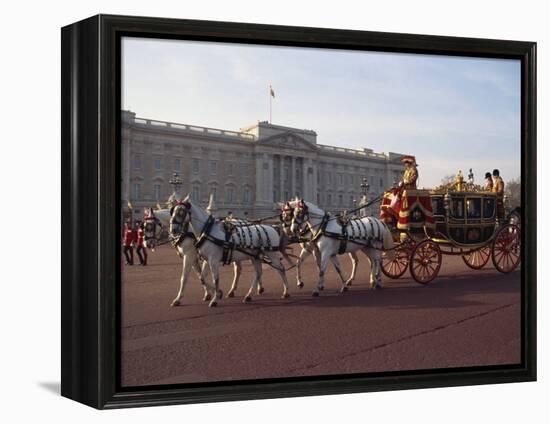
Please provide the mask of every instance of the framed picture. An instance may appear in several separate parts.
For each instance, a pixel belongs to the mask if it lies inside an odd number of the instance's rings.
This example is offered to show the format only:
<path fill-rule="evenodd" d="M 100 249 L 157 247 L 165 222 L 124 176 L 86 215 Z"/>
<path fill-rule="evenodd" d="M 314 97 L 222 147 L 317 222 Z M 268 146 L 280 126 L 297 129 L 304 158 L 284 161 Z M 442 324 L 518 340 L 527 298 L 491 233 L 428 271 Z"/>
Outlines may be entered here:
<path fill-rule="evenodd" d="M 528 381 L 536 380 L 536 43 L 525 42 L 200 21 L 99 15 L 62 28 L 62 395 L 97 408 L 110 408 Z"/>

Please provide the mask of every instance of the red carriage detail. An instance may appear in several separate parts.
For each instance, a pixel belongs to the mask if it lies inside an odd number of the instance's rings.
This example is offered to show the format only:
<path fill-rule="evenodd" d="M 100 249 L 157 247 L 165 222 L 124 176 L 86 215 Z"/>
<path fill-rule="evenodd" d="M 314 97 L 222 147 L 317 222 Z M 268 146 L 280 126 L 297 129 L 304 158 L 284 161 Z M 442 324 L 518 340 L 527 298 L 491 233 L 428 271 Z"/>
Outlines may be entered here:
<path fill-rule="evenodd" d="M 382 200 L 380 217 L 386 222 L 396 222 L 396 227 L 400 230 L 407 231 L 412 229 L 435 228 L 435 223 L 430 192 L 426 190 L 403 190 L 399 188 L 395 188 L 385 193 Z"/>
<path fill-rule="evenodd" d="M 461 255 L 466 265 L 473 269 L 480 269 L 486 265 L 491 257 L 497 271 L 505 273 L 511 272 L 518 267 L 521 261 L 521 245 L 520 228 L 515 224 L 504 222 L 497 213 L 498 199 L 496 193 L 484 191 L 461 191 L 453 190 L 435 191 L 394 188 L 384 194 L 381 205 L 380 216 L 391 228 L 397 245 L 392 253 L 384 252 L 382 258 L 382 272 L 390 278 L 398 278 L 404 274 L 408 268 L 414 280 L 425 285 L 436 277 L 440 269 L 443 255 Z"/>

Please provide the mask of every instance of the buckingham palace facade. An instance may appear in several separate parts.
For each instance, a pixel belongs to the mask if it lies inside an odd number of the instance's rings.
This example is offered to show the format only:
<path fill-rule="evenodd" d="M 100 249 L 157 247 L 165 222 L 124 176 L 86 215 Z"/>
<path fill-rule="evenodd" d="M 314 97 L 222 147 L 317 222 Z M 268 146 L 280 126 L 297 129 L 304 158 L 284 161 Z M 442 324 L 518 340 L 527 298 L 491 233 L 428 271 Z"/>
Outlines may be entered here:
<path fill-rule="evenodd" d="M 400 160 L 404 153 L 376 153 L 369 149 L 352 149 L 318 144 L 316 131 L 288 127 L 262 122 L 234 131 L 141 118 L 129 111 L 122 111 L 122 206 L 126 211 L 128 203 L 132 204 L 135 214 L 141 214 L 144 207 L 152 207 L 159 204 L 163 207 L 173 190 L 170 181 L 174 173 L 178 173 L 183 183 L 180 193 L 188 193 L 194 201 L 206 207 L 211 193 L 214 197 L 214 212 L 219 215 L 232 211 L 237 216 L 259 217 L 273 214 L 278 203 L 297 195 L 313 202 L 329 212 L 353 208 L 362 194 L 361 183 L 366 176 L 369 185 L 367 198 L 373 199 L 400 179 L 403 170 Z"/>

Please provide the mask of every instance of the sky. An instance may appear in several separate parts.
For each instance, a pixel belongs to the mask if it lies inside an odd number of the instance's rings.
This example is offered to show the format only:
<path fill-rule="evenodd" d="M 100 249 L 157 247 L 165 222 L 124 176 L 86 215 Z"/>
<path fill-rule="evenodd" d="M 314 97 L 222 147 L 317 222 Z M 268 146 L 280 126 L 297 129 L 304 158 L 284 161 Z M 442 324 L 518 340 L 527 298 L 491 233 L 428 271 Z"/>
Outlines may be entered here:
<path fill-rule="evenodd" d="M 124 38 L 122 49 L 122 107 L 136 113 L 138 117 L 232 130 L 236 130 L 269 118 L 269 85 L 273 87 L 276 96 L 272 101 L 272 123 L 317 131 L 317 143 L 352 148 L 369 148 L 377 152 L 414 153 L 419 164 L 419 186 L 434 187 L 446 176 L 461 169 L 465 176 L 472 167 L 477 182 L 481 184 L 484 173 L 498 167 L 505 181 L 520 176 L 520 60 L 488 59 L 445 56 L 318 49 L 134 38 Z"/>

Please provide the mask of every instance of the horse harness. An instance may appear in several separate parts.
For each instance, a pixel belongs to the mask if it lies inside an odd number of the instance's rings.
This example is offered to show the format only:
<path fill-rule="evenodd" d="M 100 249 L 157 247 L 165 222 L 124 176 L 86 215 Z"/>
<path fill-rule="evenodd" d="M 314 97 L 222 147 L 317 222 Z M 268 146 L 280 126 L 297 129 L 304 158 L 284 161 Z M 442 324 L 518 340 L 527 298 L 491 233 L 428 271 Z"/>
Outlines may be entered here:
<path fill-rule="evenodd" d="M 216 238 L 209 233 L 217 220 L 213 216 L 209 216 L 203 227 L 199 236 L 195 242 L 195 247 L 198 248 L 207 240 L 222 248 L 222 261 L 223 265 L 229 265 L 233 260 L 233 252 L 237 251 L 270 264 L 270 259 L 263 253 L 266 251 L 276 251 L 280 248 L 272 246 L 271 241 L 266 229 L 263 225 L 239 223 L 239 224 L 224 222 L 223 228 L 225 232 L 225 240 Z M 256 233 L 259 243 L 257 247 L 253 246 L 253 232 Z M 233 233 L 235 233 L 239 242 L 234 242 Z M 249 252 L 258 248 L 257 253 Z M 248 241 L 246 235 L 248 233 Z"/>
<path fill-rule="evenodd" d="M 331 219 L 329 214 L 327 212 L 323 217 L 318 230 L 314 233 L 310 223 L 307 230 L 312 231 L 313 236 L 310 241 L 313 242 L 317 240 L 322 235 L 331 238 L 339 240 L 339 245 L 338 254 L 343 254 L 346 250 L 348 242 L 360 245 L 366 247 L 372 247 L 371 243 L 373 240 L 382 241 L 382 228 L 377 220 L 371 220 L 368 216 L 367 218 L 370 228 L 370 233 L 373 237 L 369 237 L 369 233 L 367 228 L 367 224 L 360 218 L 356 218 L 346 219 L 345 221 L 339 220 L 339 224 L 341 225 L 341 232 L 339 233 L 327 231 L 326 228 Z M 374 237 L 375 233 L 374 226 L 375 223 L 376 225 L 378 237 Z M 356 224 L 359 233 L 356 236 L 354 223 Z M 348 233 L 348 226 L 351 231 Z M 364 240 L 364 242 L 358 241 L 359 240 Z"/>

